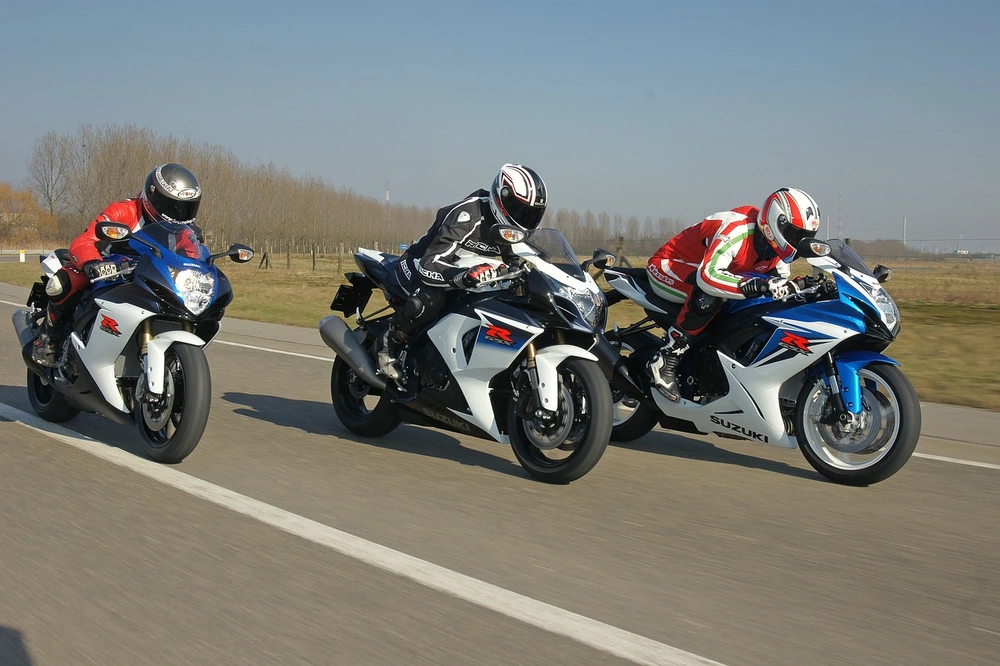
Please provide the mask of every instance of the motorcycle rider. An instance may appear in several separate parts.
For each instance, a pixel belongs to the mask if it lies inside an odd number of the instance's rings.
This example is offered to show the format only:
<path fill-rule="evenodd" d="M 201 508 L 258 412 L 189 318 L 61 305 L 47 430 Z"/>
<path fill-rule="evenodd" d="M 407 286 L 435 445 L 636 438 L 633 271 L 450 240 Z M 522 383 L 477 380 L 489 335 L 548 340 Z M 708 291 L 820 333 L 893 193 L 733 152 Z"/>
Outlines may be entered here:
<path fill-rule="evenodd" d="M 409 296 L 403 307 L 397 310 L 384 337 L 378 354 L 379 372 L 396 382 L 402 390 L 407 385 L 404 352 L 408 340 L 434 323 L 446 305 L 449 292 L 458 289 L 472 289 L 507 272 L 502 263 L 496 270 L 490 263 L 481 263 L 468 268 L 460 268 L 455 262 L 472 257 L 498 257 L 501 249 L 487 239 L 490 229 L 497 224 L 510 225 L 526 230 L 534 230 L 541 222 L 547 203 L 547 192 L 544 182 L 534 170 L 519 164 L 506 163 L 501 167 L 489 190 L 479 189 L 461 201 L 439 209 L 431 228 L 402 254 L 395 274 Z"/>
<path fill-rule="evenodd" d="M 821 220 L 818 204 L 810 195 L 799 189 L 782 188 L 768 195 L 761 209 L 748 205 L 711 215 L 701 222 L 682 231 L 663 245 L 648 261 L 647 274 L 657 293 L 666 300 L 683 304 L 675 323 L 667 332 L 663 346 L 647 365 L 655 388 L 666 398 L 676 402 L 680 397 L 676 381 L 676 370 L 692 339 L 703 331 L 728 299 L 742 299 L 770 295 L 775 299 L 783 299 L 798 291 L 798 285 L 788 279 L 799 241 L 816 236 Z M 736 274 L 748 272 L 777 275 L 769 279 L 754 277 L 743 279 Z"/>
<path fill-rule="evenodd" d="M 137 197 L 115 202 L 106 207 L 69 246 L 71 262 L 60 269 L 47 282 L 45 288 L 49 304 L 32 351 L 32 359 L 40 365 L 55 366 L 66 317 L 71 315 L 91 280 L 101 274 L 102 252 L 108 245 L 96 237 L 96 225 L 103 222 L 121 222 L 137 232 L 145 223 L 167 221 L 191 224 L 200 241 L 201 231 L 193 224 L 201 202 L 201 188 L 196 176 L 183 166 L 173 162 L 156 166 L 147 176 L 142 190 Z"/>

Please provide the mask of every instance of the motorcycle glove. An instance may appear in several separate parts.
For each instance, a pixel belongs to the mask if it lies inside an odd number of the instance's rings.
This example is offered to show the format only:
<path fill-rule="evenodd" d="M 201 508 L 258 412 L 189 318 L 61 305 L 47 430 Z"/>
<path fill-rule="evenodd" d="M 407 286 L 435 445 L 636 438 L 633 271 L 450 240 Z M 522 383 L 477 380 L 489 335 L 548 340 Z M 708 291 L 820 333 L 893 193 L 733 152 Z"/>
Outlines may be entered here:
<path fill-rule="evenodd" d="M 746 279 L 739 284 L 739 289 L 745 298 L 751 298 L 769 295 L 776 300 L 784 300 L 799 292 L 800 288 L 798 284 L 785 278 L 773 278 L 766 280 L 762 278 L 755 277 Z"/>
<path fill-rule="evenodd" d="M 457 278 L 456 282 L 459 286 L 467 288 L 474 288 L 503 276 L 508 273 L 507 267 L 502 264 L 498 267 L 494 267 L 489 264 L 481 264 L 470 268 L 464 273 Z"/>
<path fill-rule="evenodd" d="M 119 267 L 117 263 L 113 261 L 100 261 L 97 260 L 86 263 L 83 267 L 83 273 L 91 280 L 116 274 L 120 271 Z"/>

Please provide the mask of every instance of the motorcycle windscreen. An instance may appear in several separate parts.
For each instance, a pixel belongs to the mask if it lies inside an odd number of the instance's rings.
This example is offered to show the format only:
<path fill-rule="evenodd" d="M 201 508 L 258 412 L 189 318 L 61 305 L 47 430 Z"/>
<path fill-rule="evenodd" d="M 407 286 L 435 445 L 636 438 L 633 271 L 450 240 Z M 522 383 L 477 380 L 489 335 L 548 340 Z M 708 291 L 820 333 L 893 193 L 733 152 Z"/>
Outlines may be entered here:
<path fill-rule="evenodd" d="M 182 257 L 203 261 L 207 259 L 209 253 L 207 248 L 199 241 L 193 228 L 189 225 L 181 223 L 165 222 L 144 225 L 137 235 L 142 235 L 168 250 Z"/>
<path fill-rule="evenodd" d="M 531 232 L 526 240 L 527 244 L 539 251 L 542 258 L 573 277 L 582 280 L 586 278 L 574 250 L 563 234 L 559 230 L 548 228 L 540 228 Z"/>

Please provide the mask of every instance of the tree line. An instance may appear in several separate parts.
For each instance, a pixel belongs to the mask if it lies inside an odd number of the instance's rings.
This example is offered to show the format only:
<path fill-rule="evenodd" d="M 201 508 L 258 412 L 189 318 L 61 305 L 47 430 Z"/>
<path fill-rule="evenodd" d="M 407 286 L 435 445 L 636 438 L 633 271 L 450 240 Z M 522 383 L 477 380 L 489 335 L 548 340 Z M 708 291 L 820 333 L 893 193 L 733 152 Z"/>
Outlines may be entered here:
<path fill-rule="evenodd" d="M 76 235 L 110 202 L 136 196 L 147 173 L 157 164 L 174 161 L 190 168 L 200 179 L 205 196 L 197 219 L 213 245 L 220 246 L 242 241 L 257 249 L 290 250 L 300 253 L 316 249 L 323 254 L 363 246 L 391 249 L 412 242 L 426 231 L 436 214 L 435 208 L 391 204 L 336 186 L 317 176 L 297 176 L 272 164 L 252 164 L 238 159 L 232 152 L 220 146 L 159 135 L 148 129 L 129 124 L 100 126 L 84 125 L 72 133 L 49 132 L 36 140 L 27 166 L 28 182 L 37 202 L 36 236 L 67 241 Z M 684 225 L 666 216 L 655 220 L 560 208 L 547 211 L 543 225 L 559 228 L 582 255 L 599 246 L 615 249 L 620 237 L 629 253 L 651 252 Z M 11 232 L 0 225 L 0 242 Z M 7 218 L 12 228 L 18 226 L 14 218 Z"/>

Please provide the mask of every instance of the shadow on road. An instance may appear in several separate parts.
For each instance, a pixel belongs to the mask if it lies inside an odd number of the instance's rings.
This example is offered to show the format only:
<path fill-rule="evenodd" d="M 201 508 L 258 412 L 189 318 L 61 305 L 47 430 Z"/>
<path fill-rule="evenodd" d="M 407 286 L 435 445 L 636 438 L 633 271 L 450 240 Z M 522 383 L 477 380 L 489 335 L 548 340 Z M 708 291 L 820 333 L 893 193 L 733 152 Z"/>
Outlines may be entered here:
<path fill-rule="evenodd" d="M 330 403 L 291 399 L 284 397 L 234 392 L 227 392 L 222 395 L 222 400 L 245 407 L 233 409 L 234 413 L 258 419 L 284 427 L 296 428 L 312 434 L 332 436 L 371 446 L 454 461 L 464 465 L 476 466 L 522 478 L 529 478 L 519 465 L 507 459 L 466 447 L 457 438 L 438 430 L 404 424 L 389 434 L 379 438 L 363 438 L 353 434 L 340 424 Z M 494 442 L 494 446 L 503 446 Z"/>
<path fill-rule="evenodd" d="M 0 663 L 4 666 L 31 666 L 33 662 L 28 652 L 22 636 L 21 632 L 6 626 L 0 625 Z"/>
<path fill-rule="evenodd" d="M 612 446 L 632 450 L 716 463 L 730 464 L 753 469 L 758 469 L 811 480 L 826 480 L 812 469 L 802 469 L 780 462 L 761 458 L 720 448 L 711 443 L 661 431 L 654 431 L 632 442 L 611 442 Z M 751 442 L 740 442 L 733 440 L 734 444 L 750 447 L 757 446 Z"/>

